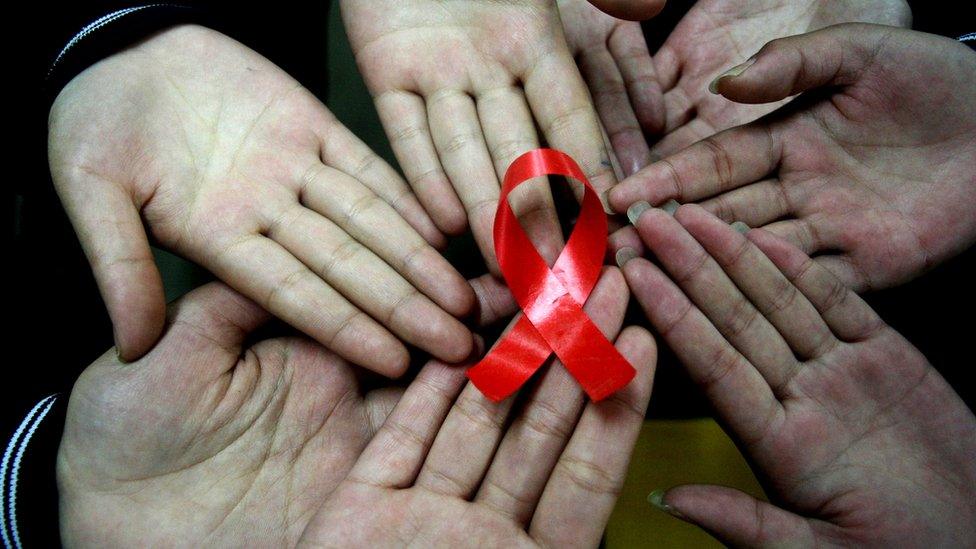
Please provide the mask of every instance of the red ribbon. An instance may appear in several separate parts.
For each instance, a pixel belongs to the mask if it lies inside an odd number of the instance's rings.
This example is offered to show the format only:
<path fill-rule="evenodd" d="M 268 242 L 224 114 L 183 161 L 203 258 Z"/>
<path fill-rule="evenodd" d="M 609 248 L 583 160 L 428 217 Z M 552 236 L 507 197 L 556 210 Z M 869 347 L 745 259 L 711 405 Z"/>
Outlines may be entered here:
<path fill-rule="evenodd" d="M 575 161 L 564 153 L 550 149 L 537 149 L 526 153 L 515 160 L 506 173 L 495 218 L 494 229 L 495 248 L 501 272 L 524 313 L 512 330 L 505 335 L 486 357 L 468 371 L 467 376 L 487 397 L 497 402 L 506 398 L 519 389 L 554 352 L 594 402 L 599 401 L 626 385 L 635 376 L 635 370 L 591 320 L 582 308 L 599 278 L 607 243 L 607 218 L 597 194 Z M 551 269 L 539 254 L 519 223 L 507 199 L 513 189 L 530 179 L 547 175 L 559 175 L 576 179 L 584 185 L 584 195 L 579 218 L 565 247 Z"/>

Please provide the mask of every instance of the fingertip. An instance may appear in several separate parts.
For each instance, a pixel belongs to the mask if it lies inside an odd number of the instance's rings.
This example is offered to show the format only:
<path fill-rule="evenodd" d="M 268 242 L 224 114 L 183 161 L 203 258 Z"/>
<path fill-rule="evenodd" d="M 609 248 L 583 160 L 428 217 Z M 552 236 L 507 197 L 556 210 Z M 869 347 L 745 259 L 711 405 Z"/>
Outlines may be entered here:
<path fill-rule="evenodd" d="M 590 3 L 605 13 L 617 18 L 629 21 L 644 21 L 650 19 L 659 14 L 666 4 L 666 0 L 590 0 Z"/>
<path fill-rule="evenodd" d="M 434 356 L 445 362 L 454 364 L 463 362 L 471 356 L 475 347 L 474 338 L 470 330 L 454 318 L 450 317 L 441 321 L 431 322 L 429 335 L 436 349 L 428 349 Z"/>
<path fill-rule="evenodd" d="M 151 350 L 161 337 L 166 323 L 166 302 L 159 273 L 154 268 L 149 280 L 144 280 L 139 284 L 121 286 L 107 291 L 105 297 L 106 304 L 113 327 L 113 335 L 119 358 L 127 363 L 137 360 Z"/>

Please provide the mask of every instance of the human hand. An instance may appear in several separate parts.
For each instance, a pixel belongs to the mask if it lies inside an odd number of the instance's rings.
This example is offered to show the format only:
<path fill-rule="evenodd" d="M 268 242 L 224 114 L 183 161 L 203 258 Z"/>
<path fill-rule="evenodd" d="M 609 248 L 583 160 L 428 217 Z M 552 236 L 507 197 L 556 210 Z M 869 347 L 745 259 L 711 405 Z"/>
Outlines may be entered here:
<path fill-rule="evenodd" d="M 673 216 L 654 208 L 637 219 L 637 231 L 662 268 L 625 250 L 617 252 L 629 285 L 654 326 L 678 355 L 752 463 L 774 506 L 732 489 L 718 486 L 681 486 L 651 497 L 655 503 L 676 516 L 702 527 L 730 546 L 971 546 L 976 540 L 972 526 L 976 521 L 976 417 L 912 344 L 886 325 L 865 303 L 823 267 L 792 246 L 764 230 L 751 230 L 746 237 L 695 205 L 685 205 Z"/>
<path fill-rule="evenodd" d="M 663 96 L 640 23 L 619 19 L 603 12 L 586 0 L 558 0 L 558 7 L 568 45 L 589 88 L 602 123 L 624 176 L 631 176 L 652 161 L 645 133 L 658 134 L 663 131 L 665 118 Z"/>
<path fill-rule="evenodd" d="M 322 544 L 406 543 L 412 538 L 472 544 L 489 540 L 562 541 L 567 537 L 576 544 L 597 543 L 622 481 L 650 392 L 655 353 L 653 339 L 642 329 L 628 328 L 617 337 L 617 346 L 640 372 L 632 385 L 599 404 L 587 403 L 576 381 L 558 364 L 546 370 L 511 422 L 513 399 L 495 405 L 465 383 L 464 369 L 431 361 L 403 394 L 397 388 L 368 389 L 357 380 L 357 369 L 313 342 L 299 338 L 267 339 L 241 351 L 245 338 L 268 314 L 221 284 L 213 284 L 188 294 L 172 308 L 170 324 L 160 344 L 139 361 L 123 365 L 109 352 L 83 373 L 72 393 L 58 463 L 63 538 L 68 545 L 145 545 L 292 546 L 301 541 Z M 623 278 L 615 268 L 606 271 L 585 308 L 611 340 L 619 332 L 628 295 Z M 509 297 L 488 279 L 475 284 L 485 312 L 493 301 L 506 309 Z"/>
<path fill-rule="evenodd" d="M 823 86 L 774 114 L 753 123 L 720 133 L 649 167 L 614 188 L 609 195 L 613 207 L 622 212 L 639 200 L 657 204 L 673 198 L 681 202 L 696 202 L 727 221 L 741 221 L 788 239 L 855 290 L 879 289 L 904 282 L 972 245 L 976 234 L 976 54 L 952 40 L 916 32 L 870 25 L 842 25 L 805 35 L 774 41 L 762 49 L 754 65 L 739 76 L 720 79 L 717 90 L 730 99 L 746 103 L 769 102 Z M 614 239 L 634 243 L 635 237 L 626 231 Z"/>
<path fill-rule="evenodd" d="M 683 17 L 653 57 L 660 85 L 663 90 L 666 116 L 665 135 L 650 149 L 654 157 L 662 158 L 715 133 L 756 119 L 783 104 L 786 100 L 759 106 L 730 102 L 709 92 L 709 83 L 724 70 L 745 60 L 766 43 L 774 39 L 808 32 L 839 23 L 860 22 L 911 27 L 911 9 L 904 0 L 703 0 L 698 0 Z"/>
<path fill-rule="evenodd" d="M 340 5 L 350 44 L 397 158 L 417 196 L 442 231 L 456 235 L 468 224 L 491 271 L 498 274 L 491 232 L 503 175 L 512 161 L 523 153 L 539 146 L 536 123 L 550 146 L 570 153 L 599 192 L 616 182 L 596 112 L 564 38 L 556 4 L 549 0 L 522 0 L 511 2 L 412 0 L 343 0 Z M 512 207 L 543 256 L 552 261 L 562 248 L 561 234 L 549 187 L 535 185 L 512 195 Z"/>
<path fill-rule="evenodd" d="M 401 339 L 448 361 L 461 360 L 471 352 L 471 333 L 451 315 L 465 315 L 475 302 L 469 285 L 432 246 L 446 243 L 408 188 L 393 170 L 348 131 L 309 91 L 263 57 L 221 34 L 201 27 L 180 25 L 90 67 L 73 80 L 58 96 L 50 115 L 49 154 L 55 185 L 89 258 L 114 325 L 116 342 L 122 359 L 136 359 L 152 347 L 163 327 L 166 303 L 145 232 L 160 245 L 199 264 L 282 319 L 349 359 L 388 376 L 405 370 L 409 357 Z"/>

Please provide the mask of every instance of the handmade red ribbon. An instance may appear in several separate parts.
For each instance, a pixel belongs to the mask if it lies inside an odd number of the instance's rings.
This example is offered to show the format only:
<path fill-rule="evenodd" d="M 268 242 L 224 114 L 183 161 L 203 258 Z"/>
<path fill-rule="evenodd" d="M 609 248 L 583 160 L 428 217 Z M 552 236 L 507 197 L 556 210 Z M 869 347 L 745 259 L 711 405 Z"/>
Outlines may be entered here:
<path fill-rule="evenodd" d="M 501 271 L 524 314 L 486 357 L 468 371 L 468 378 L 491 400 L 500 401 L 517 391 L 554 352 L 594 402 L 599 401 L 626 385 L 635 376 L 635 370 L 581 309 L 600 276 L 607 242 L 607 218 L 597 194 L 575 161 L 564 153 L 550 149 L 538 149 L 526 153 L 516 159 L 507 171 L 501 191 L 494 227 L 495 248 Z M 519 223 L 507 199 L 513 189 L 530 179 L 547 175 L 559 175 L 576 179 L 584 185 L 584 194 L 579 218 L 565 247 L 551 269 L 539 254 Z"/>

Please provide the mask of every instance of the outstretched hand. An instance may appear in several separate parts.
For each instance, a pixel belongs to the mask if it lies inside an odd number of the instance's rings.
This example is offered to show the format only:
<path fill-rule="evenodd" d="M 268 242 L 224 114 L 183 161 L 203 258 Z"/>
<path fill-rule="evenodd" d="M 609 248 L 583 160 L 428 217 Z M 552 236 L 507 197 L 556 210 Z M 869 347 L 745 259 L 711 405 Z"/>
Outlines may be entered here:
<path fill-rule="evenodd" d="M 637 230 L 661 268 L 623 248 L 617 252 L 628 283 L 653 325 L 678 355 L 753 464 L 774 505 L 729 488 L 714 486 L 679 486 L 654 499 L 664 510 L 704 528 L 731 546 L 969 546 L 976 542 L 972 526 L 976 521 L 976 504 L 971 497 L 976 478 L 976 417 L 912 344 L 886 325 L 864 302 L 822 266 L 768 231 L 753 229 L 745 236 L 696 205 L 680 207 L 674 217 L 654 208 L 637 217 Z"/>
<path fill-rule="evenodd" d="M 808 32 L 837 24 L 861 22 L 910 27 L 912 18 L 909 6 L 904 0 L 734 0 L 697 0 L 672 31 L 653 57 L 660 88 L 664 91 L 665 131 L 653 145 L 651 152 L 655 158 L 665 157 L 699 140 L 726 129 L 755 120 L 786 102 L 785 96 L 766 105 L 748 105 L 727 101 L 709 91 L 709 84 L 725 70 L 741 63 L 771 40 Z"/>
<path fill-rule="evenodd" d="M 609 194 L 611 205 L 621 213 L 639 201 L 658 205 L 669 199 L 697 203 L 729 222 L 741 221 L 787 239 L 856 290 L 878 289 L 904 282 L 973 245 L 976 235 L 976 53 L 950 39 L 888 27 L 851 24 L 771 42 L 760 51 L 752 65 L 741 74 L 720 79 L 716 87 L 725 98 L 743 103 L 767 103 L 807 91 L 786 108 L 753 123 L 722 132 L 652 165 L 615 187 Z"/>
<path fill-rule="evenodd" d="M 293 546 L 300 543 L 323 545 L 459 544 L 592 545 L 598 543 L 622 483 L 650 394 L 655 362 L 654 340 L 641 328 L 620 329 L 629 293 L 618 269 L 607 268 L 584 309 L 636 368 L 638 375 L 629 386 L 601 403 L 588 403 L 577 383 L 558 362 L 543 370 L 523 402 L 492 403 L 465 380 L 465 368 L 431 361 L 405 391 L 395 388 L 368 389 L 360 384 L 355 367 L 311 341 L 301 338 L 271 339 L 243 348 L 245 338 L 268 316 L 258 306 L 216 282 L 193 292 L 174 305 L 163 340 L 141 360 L 125 365 L 109 352 L 86 370 L 72 392 L 58 463 L 62 535 L 68 545 L 148 545 Z M 512 298 L 489 276 L 474 282 L 486 323 L 498 320 L 490 311 L 509 309 Z"/>
<path fill-rule="evenodd" d="M 116 343 L 123 360 L 137 359 L 154 344 L 164 326 L 165 306 L 161 281 L 149 247 L 149 239 L 199 264 L 279 317 L 346 358 L 385 375 L 399 375 L 408 365 L 407 342 L 450 362 L 464 359 L 472 349 L 472 334 L 454 317 L 468 313 L 475 301 L 469 285 L 434 248 L 446 242 L 402 179 L 364 144 L 353 136 L 313 95 L 271 62 L 222 34 L 200 27 L 179 25 L 92 66 L 71 81 L 57 98 L 50 115 L 49 154 L 54 183 L 91 263 L 114 326 Z"/>
<path fill-rule="evenodd" d="M 506 2 L 414 0 L 343 0 L 340 5 L 350 44 L 399 163 L 421 202 L 441 230 L 454 235 L 469 227 L 491 271 L 498 274 L 492 231 L 502 177 L 514 158 L 540 145 L 537 125 L 548 145 L 572 155 L 596 189 L 603 192 L 616 182 L 596 111 L 564 38 L 556 4 L 550 0 L 521 0 Z M 545 259 L 554 259 L 562 247 L 559 225 L 548 186 L 536 185 L 512 195 L 513 208 Z"/>

